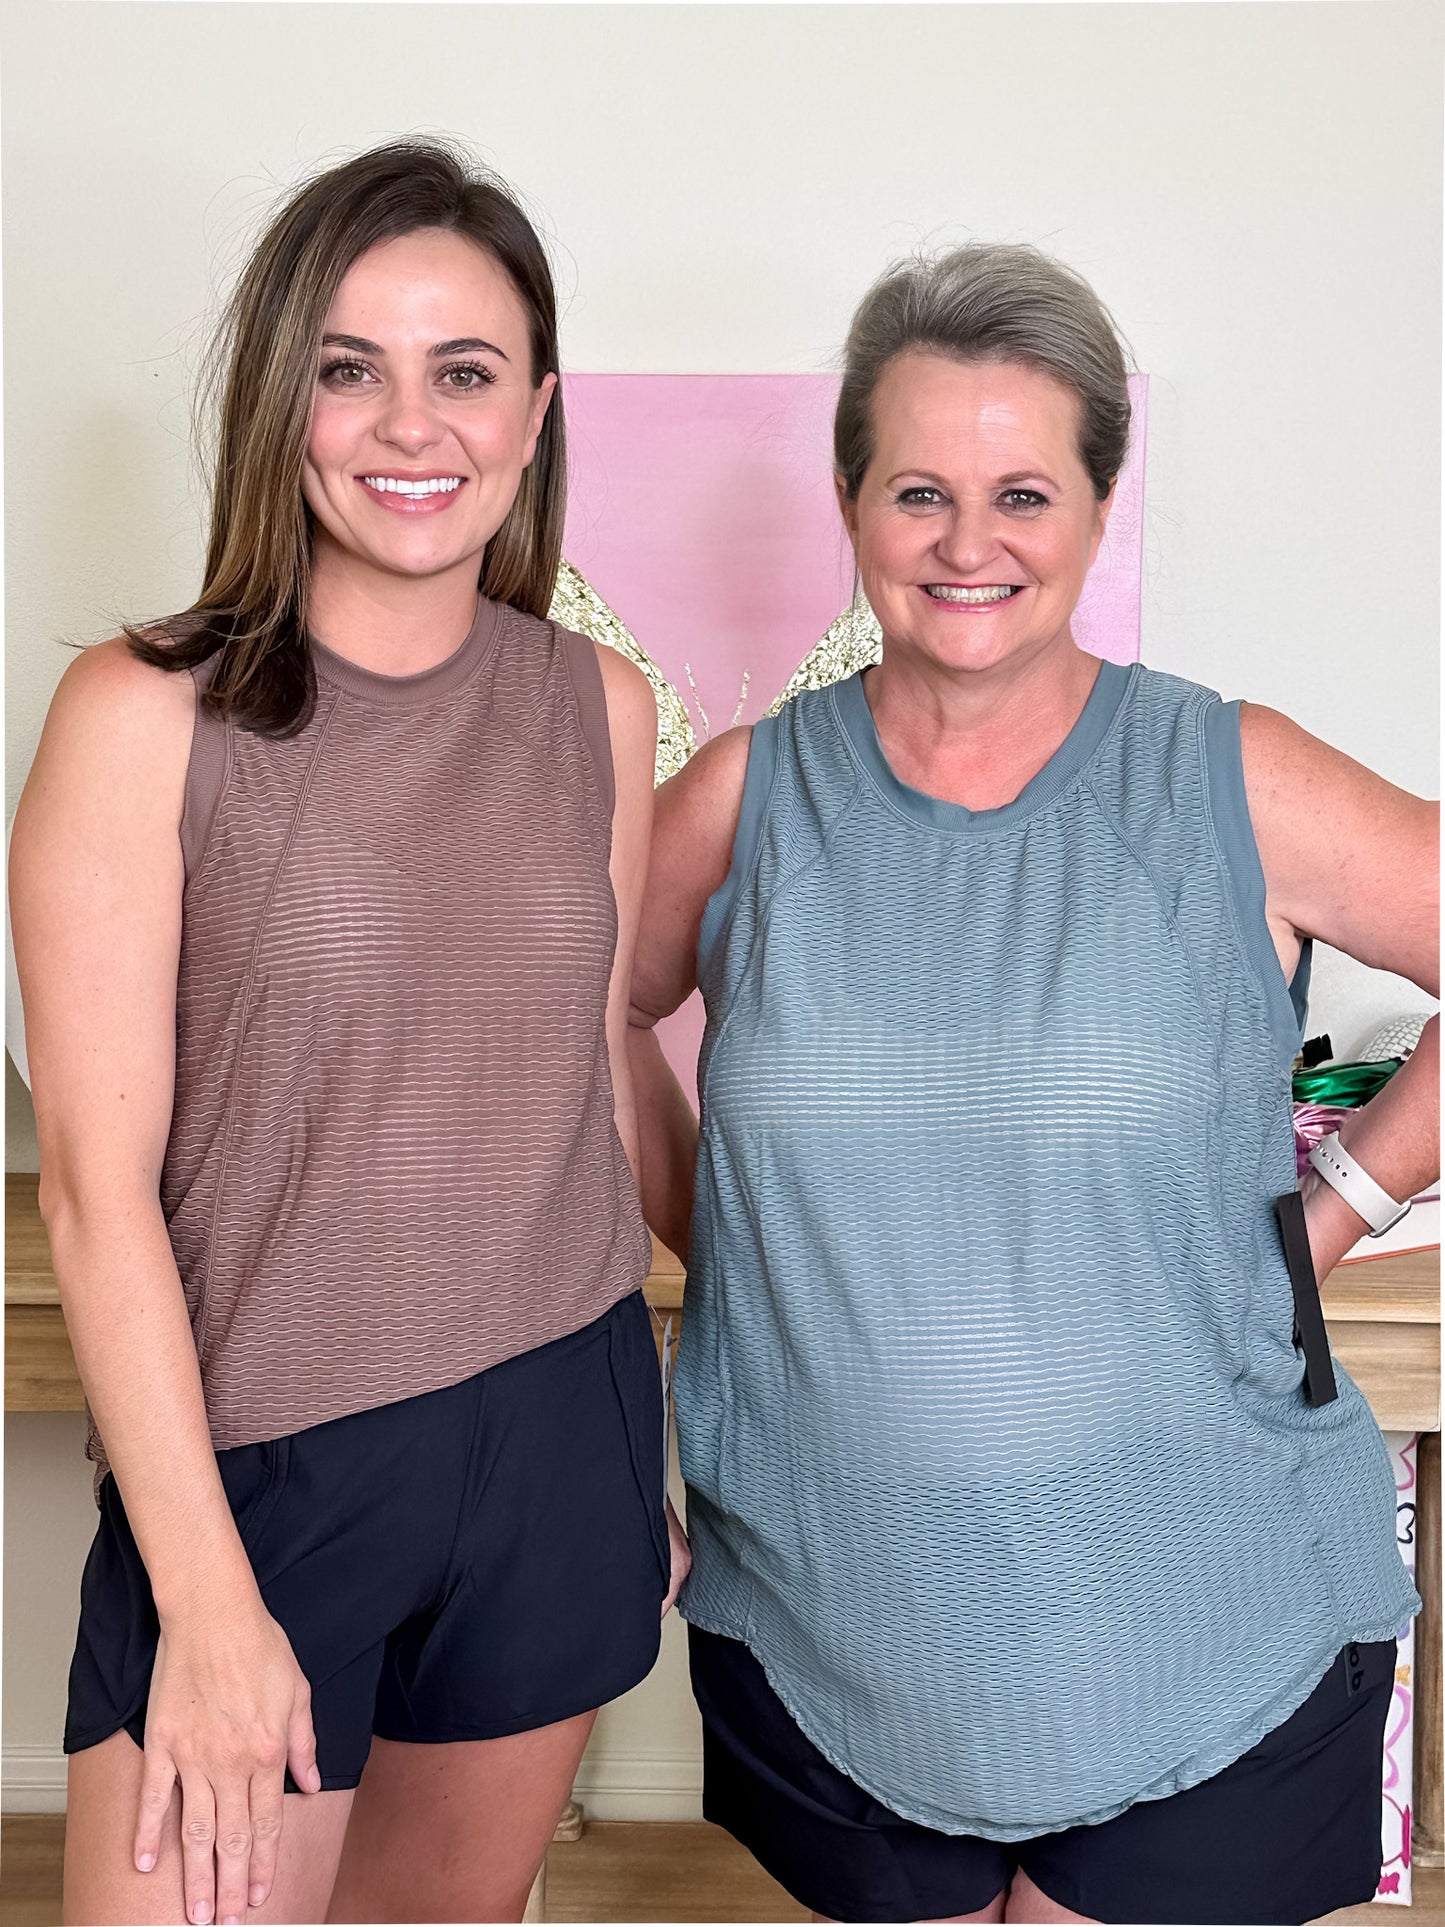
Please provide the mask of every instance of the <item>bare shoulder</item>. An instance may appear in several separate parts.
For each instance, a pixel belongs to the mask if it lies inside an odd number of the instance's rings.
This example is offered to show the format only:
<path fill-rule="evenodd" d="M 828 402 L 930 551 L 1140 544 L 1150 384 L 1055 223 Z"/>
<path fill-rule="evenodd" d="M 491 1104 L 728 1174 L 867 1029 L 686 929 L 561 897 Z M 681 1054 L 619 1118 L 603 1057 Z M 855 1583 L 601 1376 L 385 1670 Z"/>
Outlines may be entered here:
<path fill-rule="evenodd" d="M 1299 935 L 1318 937 L 1371 966 L 1395 971 L 1430 989 L 1435 982 L 1438 933 L 1438 805 L 1402 789 L 1269 707 L 1245 703 L 1241 708 L 1241 743 L 1247 801 L 1266 884 L 1267 914 L 1273 926 L 1288 925 Z"/>
<path fill-rule="evenodd" d="M 749 726 L 732 728 L 703 745 L 680 771 L 658 789 L 646 899 L 633 990 L 633 1004 L 653 1018 L 676 1009 L 695 984 L 699 931 L 705 906 L 729 874 L 738 824 L 752 732 Z"/>
<path fill-rule="evenodd" d="M 1399 787 L 1311 733 L 1282 712 L 1264 705 L 1245 702 L 1240 705 L 1241 748 L 1247 789 L 1256 827 L 1286 835 L 1295 827 L 1310 823 L 1325 804 L 1344 815 L 1357 827 L 1366 827 L 1361 818 L 1378 820 L 1384 829 L 1426 828 L 1436 818 L 1438 806 Z"/>
<path fill-rule="evenodd" d="M 615 716 L 624 721 L 650 720 L 655 728 L 656 704 L 650 683 L 641 669 L 615 649 L 603 643 L 593 641 L 592 646 L 596 653 L 609 711 L 609 718 Z"/>
<path fill-rule="evenodd" d="M 69 729 L 104 730 L 154 737 L 155 732 L 189 735 L 195 712 L 194 680 L 184 671 L 168 671 L 139 660 L 122 636 L 85 648 L 66 669 L 52 700 L 50 719 Z"/>
<path fill-rule="evenodd" d="M 622 701 L 638 702 L 644 697 L 651 698 L 651 687 L 644 672 L 618 650 L 604 643 L 593 640 L 591 645 L 596 655 L 605 690 L 610 702 L 615 694 Z"/>
<path fill-rule="evenodd" d="M 741 804 L 752 736 L 751 725 L 741 725 L 728 730 L 704 744 L 678 773 L 662 786 L 658 794 L 659 819 L 664 815 L 694 826 L 713 824 L 725 828 L 726 842 L 730 849 Z"/>
<path fill-rule="evenodd" d="M 65 800 L 93 796 L 97 804 L 147 804 L 178 819 L 196 711 L 195 685 L 189 673 L 167 671 L 138 660 L 122 636 L 87 648 L 68 666 L 53 696 L 21 806 L 24 813 Z"/>
<path fill-rule="evenodd" d="M 603 685 L 615 769 L 620 777 L 626 767 L 634 764 L 645 770 L 650 787 L 657 732 L 657 708 L 652 689 L 642 670 L 608 645 L 594 641 L 590 644 L 595 652 Z"/>

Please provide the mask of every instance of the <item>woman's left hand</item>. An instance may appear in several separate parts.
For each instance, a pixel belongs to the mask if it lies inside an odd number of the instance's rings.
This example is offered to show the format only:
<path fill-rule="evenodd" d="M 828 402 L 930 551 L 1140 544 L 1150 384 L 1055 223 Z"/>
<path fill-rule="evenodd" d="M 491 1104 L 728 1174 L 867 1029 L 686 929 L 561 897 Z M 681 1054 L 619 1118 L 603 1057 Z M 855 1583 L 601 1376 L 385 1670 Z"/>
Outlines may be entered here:
<path fill-rule="evenodd" d="M 692 1558 L 685 1532 L 669 1498 L 665 1505 L 670 1554 L 670 1573 L 669 1588 L 661 1608 L 664 1618 L 674 1605 L 679 1591 L 690 1570 Z"/>

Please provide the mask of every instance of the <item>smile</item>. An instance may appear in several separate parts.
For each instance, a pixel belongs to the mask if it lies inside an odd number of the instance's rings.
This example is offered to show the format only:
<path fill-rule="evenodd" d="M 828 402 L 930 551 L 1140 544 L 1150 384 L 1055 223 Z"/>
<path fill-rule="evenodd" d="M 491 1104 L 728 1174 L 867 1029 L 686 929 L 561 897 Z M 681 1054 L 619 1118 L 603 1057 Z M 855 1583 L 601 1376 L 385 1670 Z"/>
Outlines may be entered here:
<path fill-rule="evenodd" d="M 1022 585 L 989 585 L 974 587 L 940 585 L 924 585 L 925 593 L 935 600 L 967 605 L 997 603 L 1008 599 L 1020 591 Z"/>
<path fill-rule="evenodd" d="M 367 487 L 380 492 L 397 494 L 412 498 L 451 493 L 461 487 L 463 478 L 451 476 L 411 480 L 395 476 L 365 475 L 360 478 Z"/>

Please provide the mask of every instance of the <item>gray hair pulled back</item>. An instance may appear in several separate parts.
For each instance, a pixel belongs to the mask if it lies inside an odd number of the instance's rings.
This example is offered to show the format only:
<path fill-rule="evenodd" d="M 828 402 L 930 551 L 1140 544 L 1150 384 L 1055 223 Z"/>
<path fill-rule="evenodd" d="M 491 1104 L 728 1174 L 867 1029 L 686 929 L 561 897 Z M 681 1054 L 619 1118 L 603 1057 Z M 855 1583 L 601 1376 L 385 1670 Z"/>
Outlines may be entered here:
<path fill-rule="evenodd" d="M 848 499 L 855 500 L 873 453 L 871 399 L 884 370 L 896 356 L 913 350 L 966 362 L 1010 362 L 1038 369 L 1077 394 L 1082 410 L 1079 453 L 1100 501 L 1107 495 L 1125 460 L 1130 420 L 1126 362 L 1120 338 L 1109 313 L 1083 277 L 1028 245 L 970 243 L 937 255 L 917 257 L 891 266 L 870 288 L 855 313 L 846 342 L 843 378 L 834 420 L 834 464 Z"/>

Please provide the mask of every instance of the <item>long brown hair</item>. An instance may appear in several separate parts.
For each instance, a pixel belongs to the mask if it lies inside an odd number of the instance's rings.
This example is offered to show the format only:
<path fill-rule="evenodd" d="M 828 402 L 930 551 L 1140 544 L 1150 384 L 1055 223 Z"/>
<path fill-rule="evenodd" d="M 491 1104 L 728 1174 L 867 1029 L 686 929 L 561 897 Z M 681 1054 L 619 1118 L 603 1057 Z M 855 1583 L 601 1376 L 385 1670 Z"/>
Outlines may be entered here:
<path fill-rule="evenodd" d="M 201 592 L 192 605 L 167 623 L 125 629 L 132 650 L 145 661 L 176 671 L 218 657 L 204 698 L 209 705 L 258 733 L 288 735 L 304 727 L 314 704 L 315 686 L 307 628 L 310 570 L 310 517 L 300 486 L 321 333 L 337 288 L 354 261 L 381 241 L 432 227 L 462 234 L 486 252 L 507 273 L 528 315 L 532 386 L 559 370 L 555 289 L 544 249 L 531 223 L 506 185 L 452 143 L 430 138 L 387 142 L 317 176 L 292 195 L 253 251 L 226 309 L 213 351 L 212 387 L 219 397 L 209 537 Z M 542 617 L 550 607 L 560 559 L 566 488 L 565 426 L 560 391 L 554 394 L 513 505 L 485 552 L 478 586 L 483 594 Z"/>

